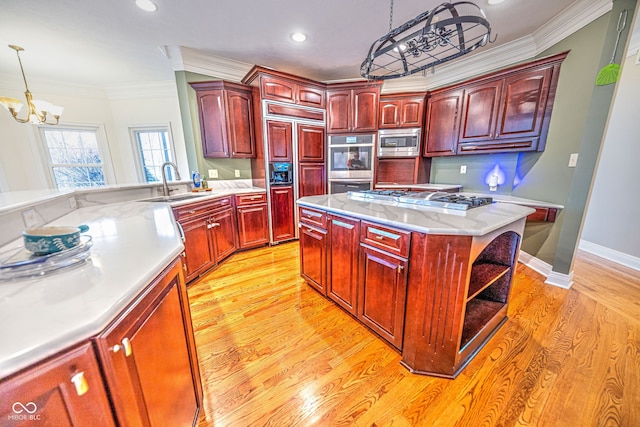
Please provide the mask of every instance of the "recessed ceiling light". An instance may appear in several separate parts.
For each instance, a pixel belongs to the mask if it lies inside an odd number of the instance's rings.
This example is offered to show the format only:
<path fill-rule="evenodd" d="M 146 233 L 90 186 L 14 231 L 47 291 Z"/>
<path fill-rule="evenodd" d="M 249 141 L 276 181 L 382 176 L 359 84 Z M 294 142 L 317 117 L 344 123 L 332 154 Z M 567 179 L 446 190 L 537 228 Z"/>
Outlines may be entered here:
<path fill-rule="evenodd" d="M 297 42 L 304 42 L 307 38 L 307 37 L 304 33 L 298 32 L 294 32 L 296 33 L 291 34 L 291 39 Z"/>
<path fill-rule="evenodd" d="M 502 3 L 505 0 L 488 0 L 488 4 L 491 5 Z"/>
<path fill-rule="evenodd" d="M 135 2 L 138 7 L 143 10 L 149 12 L 153 12 L 157 11 L 157 5 L 151 0 L 136 0 Z"/>

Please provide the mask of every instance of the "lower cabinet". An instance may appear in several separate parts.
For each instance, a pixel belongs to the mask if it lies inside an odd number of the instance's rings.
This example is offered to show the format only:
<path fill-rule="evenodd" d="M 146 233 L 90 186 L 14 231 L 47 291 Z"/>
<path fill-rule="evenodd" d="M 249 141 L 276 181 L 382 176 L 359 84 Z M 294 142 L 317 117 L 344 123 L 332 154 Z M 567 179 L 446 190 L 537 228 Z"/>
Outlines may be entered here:
<path fill-rule="evenodd" d="M 213 257 L 215 264 L 220 262 L 235 252 L 238 248 L 237 226 L 235 209 L 232 207 L 213 214 L 209 218 L 210 234 L 210 239 L 213 243 L 212 247 L 214 256 Z"/>
<path fill-rule="evenodd" d="M 195 351 L 189 341 L 191 324 L 186 295 L 182 281 L 179 264 L 175 265 L 157 280 L 138 301 L 111 324 L 97 339 L 98 352 L 102 363 L 108 388 L 113 391 L 111 395 L 118 424 L 129 426 L 192 426 L 197 416 L 199 399 L 198 388 L 200 382 Z"/>
<path fill-rule="evenodd" d="M 98 335 L 60 354 L 36 364 L 0 381 L 0 424 L 15 426 L 171 426 L 195 426 L 202 401 L 202 389 L 187 294 L 180 261 L 176 259 L 127 307 Z"/>
<path fill-rule="evenodd" d="M 360 221 L 355 219 L 331 214 L 327 218 L 329 241 L 327 255 L 327 296 L 333 300 L 344 309 L 355 316 L 357 300 L 358 257 L 360 225 Z"/>
<path fill-rule="evenodd" d="M 406 292 L 408 269 L 408 260 L 369 247 L 361 244 L 360 251 L 360 268 L 358 292 L 358 308 L 357 313 L 358 319 L 395 347 L 401 350 L 402 344 L 404 327 Z"/>
<path fill-rule="evenodd" d="M 26 370 L 0 383 L 0 424 L 10 426 L 79 426 L 90 425 L 96 427 L 115 425 L 99 366 L 91 344 L 86 343 Z"/>
<path fill-rule="evenodd" d="M 191 281 L 210 268 L 215 264 L 213 253 L 212 242 L 209 238 L 209 217 L 198 217 L 194 219 L 185 220 L 180 222 L 184 236 L 184 245 L 185 247 L 183 260 L 186 274 L 186 280 Z"/>
<path fill-rule="evenodd" d="M 302 277 L 307 280 L 307 282 L 325 296 L 327 295 L 326 277 L 327 253 L 327 231 L 306 225 L 301 223 L 299 236 L 300 248 L 300 269 Z"/>
<path fill-rule="evenodd" d="M 236 210 L 238 231 L 239 249 L 245 249 L 264 245 L 269 242 L 268 218 L 268 213 L 266 201 L 266 194 L 249 194 L 245 195 L 236 195 Z"/>
<path fill-rule="evenodd" d="M 294 218 L 294 199 L 292 186 L 275 186 L 271 188 L 271 210 L 273 241 L 278 242 L 292 239 L 295 237 Z"/>

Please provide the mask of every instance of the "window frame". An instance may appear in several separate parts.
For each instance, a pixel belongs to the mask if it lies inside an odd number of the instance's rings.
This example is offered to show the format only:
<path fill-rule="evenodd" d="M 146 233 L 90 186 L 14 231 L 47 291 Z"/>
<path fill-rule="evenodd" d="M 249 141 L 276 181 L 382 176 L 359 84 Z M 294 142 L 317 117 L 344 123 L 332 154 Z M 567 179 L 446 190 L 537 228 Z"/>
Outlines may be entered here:
<path fill-rule="evenodd" d="M 145 184 L 154 184 L 154 182 L 147 182 L 144 170 L 145 166 L 143 160 L 141 149 L 137 136 L 138 132 L 161 131 L 165 131 L 167 134 L 167 145 L 170 150 L 173 157 L 173 162 L 177 163 L 176 156 L 177 156 L 170 123 L 164 124 L 142 125 L 128 126 L 129 133 L 132 151 L 133 151 L 135 162 L 136 175 L 140 183 Z"/>
<path fill-rule="evenodd" d="M 48 125 L 36 125 L 38 129 L 39 148 L 42 154 L 42 158 L 47 171 L 46 176 L 52 188 L 63 190 L 65 188 L 59 188 L 56 181 L 54 171 L 54 166 L 46 139 L 45 132 L 50 130 L 53 131 L 67 130 L 72 131 L 86 131 L 95 132 L 96 139 L 102 162 L 101 166 L 104 174 L 105 182 L 105 186 L 87 187 L 72 187 L 78 190 L 94 188 L 103 188 L 115 183 L 115 177 L 111 155 L 105 130 L 103 124 L 69 123 L 60 123 L 54 126 Z"/>

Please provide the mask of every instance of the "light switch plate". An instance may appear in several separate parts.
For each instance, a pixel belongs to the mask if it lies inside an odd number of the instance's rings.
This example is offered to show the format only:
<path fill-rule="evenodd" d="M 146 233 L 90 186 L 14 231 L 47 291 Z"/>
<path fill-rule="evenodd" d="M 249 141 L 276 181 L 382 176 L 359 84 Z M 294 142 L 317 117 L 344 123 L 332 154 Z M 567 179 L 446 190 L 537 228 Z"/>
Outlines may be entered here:
<path fill-rule="evenodd" d="M 460 174 L 466 174 L 467 172 L 467 166 L 465 165 L 461 165 L 460 168 Z"/>
<path fill-rule="evenodd" d="M 570 156 L 569 160 L 568 167 L 576 167 L 578 159 L 578 153 L 572 153 Z"/>
<path fill-rule="evenodd" d="M 68 199 L 69 207 L 72 209 L 77 209 L 77 203 L 75 197 L 71 197 Z"/>
<path fill-rule="evenodd" d="M 34 227 L 38 225 L 37 215 L 35 210 L 34 209 L 30 209 L 23 212 L 22 213 L 23 219 L 25 226 L 25 227 L 29 228 Z"/>
<path fill-rule="evenodd" d="M 218 170 L 216 169 L 210 169 L 208 170 L 209 178 L 212 179 L 218 178 Z"/>
<path fill-rule="evenodd" d="M 236 169 L 235 170 L 235 177 L 238 178 L 240 177 L 240 170 Z"/>

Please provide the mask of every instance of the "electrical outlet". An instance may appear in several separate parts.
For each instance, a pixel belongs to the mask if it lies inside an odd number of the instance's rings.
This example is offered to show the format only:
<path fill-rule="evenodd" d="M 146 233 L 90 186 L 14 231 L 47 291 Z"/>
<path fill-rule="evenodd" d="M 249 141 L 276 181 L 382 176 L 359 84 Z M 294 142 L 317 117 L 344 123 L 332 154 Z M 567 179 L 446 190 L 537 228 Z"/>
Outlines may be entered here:
<path fill-rule="evenodd" d="M 22 213 L 24 223 L 27 228 L 29 228 L 34 227 L 38 225 L 37 215 L 35 210 L 34 209 L 30 209 L 23 212 Z"/>
<path fill-rule="evenodd" d="M 578 153 L 572 153 L 570 156 L 569 160 L 568 167 L 576 167 L 578 159 Z"/>
<path fill-rule="evenodd" d="M 236 169 L 235 170 L 235 177 L 238 178 L 240 177 L 240 170 Z"/>
<path fill-rule="evenodd" d="M 210 169 L 208 170 L 209 178 L 212 179 L 218 178 L 218 170 L 216 169 Z"/>
<path fill-rule="evenodd" d="M 69 207 L 74 210 L 77 209 L 77 203 L 75 197 L 70 197 L 68 200 Z"/>
<path fill-rule="evenodd" d="M 466 174 L 467 172 L 467 166 L 465 165 L 461 165 L 460 168 L 460 174 Z"/>

